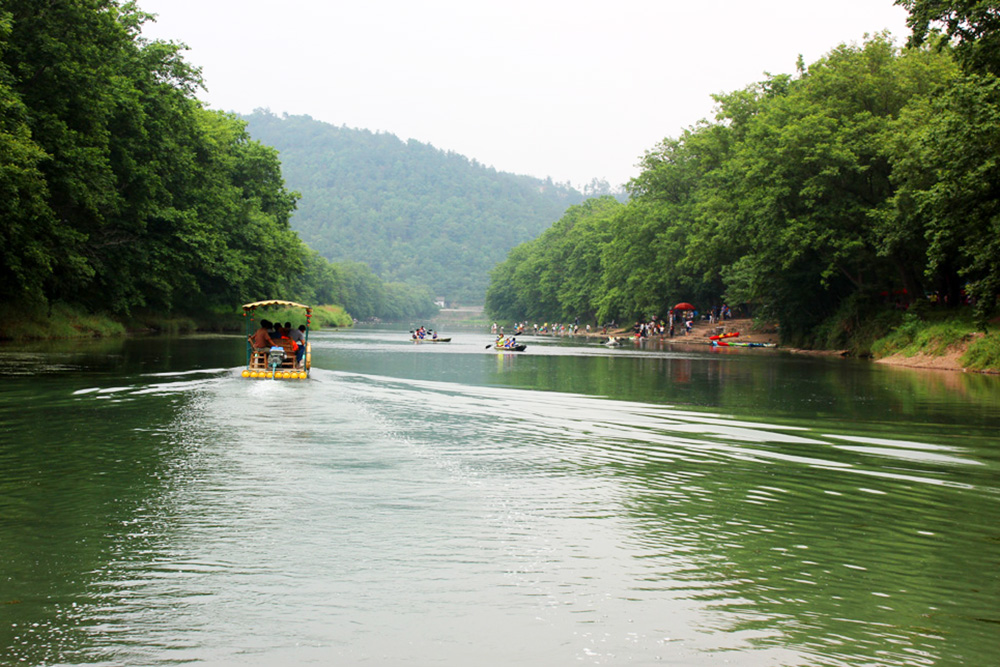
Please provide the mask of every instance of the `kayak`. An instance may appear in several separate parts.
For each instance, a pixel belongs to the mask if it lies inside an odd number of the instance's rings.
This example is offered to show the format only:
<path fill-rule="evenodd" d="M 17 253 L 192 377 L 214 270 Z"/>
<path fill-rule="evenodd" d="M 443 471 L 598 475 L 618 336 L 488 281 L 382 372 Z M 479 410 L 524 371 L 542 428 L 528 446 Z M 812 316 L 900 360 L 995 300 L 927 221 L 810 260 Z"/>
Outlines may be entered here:
<path fill-rule="evenodd" d="M 731 342 L 724 340 L 712 340 L 711 343 L 713 347 L 753 347 L 772 348 L 777 346 L 773 343 L 749 342 Z"/>
<path fill-rule="evenodd" d="M 446 338 L 439 338 L 435 339 L 431 338 L 412 338 L 413 342 L 429 342 L 433 343 L 444 342 L 450 342 L 452 338 L 448 337 Z"/>
<path fill-rule="evenodd" d="M 526 344 L 517 344 L 510 346 L 494 346 L 494 349 L 501 352 L 508 351 L 524 351 L 526 348 Z"/>
<path fill-rule="evenodd" d="M 729 332 L 727 333 L 714 335 L 709 337 L 709 339 L 714 341 L 716 340 L 720 340 L 733 337 L 737 337 L 741 334 L 738 332 Z"/>

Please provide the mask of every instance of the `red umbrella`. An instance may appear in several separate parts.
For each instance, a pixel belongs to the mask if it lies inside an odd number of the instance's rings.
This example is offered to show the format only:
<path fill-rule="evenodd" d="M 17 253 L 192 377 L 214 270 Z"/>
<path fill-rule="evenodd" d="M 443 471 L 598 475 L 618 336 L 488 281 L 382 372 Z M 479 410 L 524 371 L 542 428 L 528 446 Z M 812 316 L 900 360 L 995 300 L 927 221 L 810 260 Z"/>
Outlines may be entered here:
<path fill-rule="evenodd" d="M 691 310 L 692 312 L 696 308 L 691 304 L 687 302 L 682 302 L 677 304 L 673 308 L 673 310 Z"/>

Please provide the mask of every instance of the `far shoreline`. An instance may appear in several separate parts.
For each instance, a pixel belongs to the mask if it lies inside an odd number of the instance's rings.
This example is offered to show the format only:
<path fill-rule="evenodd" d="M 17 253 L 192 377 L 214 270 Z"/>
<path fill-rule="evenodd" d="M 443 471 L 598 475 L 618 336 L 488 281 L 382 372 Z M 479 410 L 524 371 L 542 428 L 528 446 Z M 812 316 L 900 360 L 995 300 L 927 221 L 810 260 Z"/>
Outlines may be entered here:
<path fill-rule="evenodd" d="M 659 344 L 678 346 L 703 347 L 712 344 L 708 338 L 715 333 L 740 331 L 739 341 L 756 342 L 774 344 L 779 351 L 803 355 L 849 357 L 852 351 L 846 349 L 806 349 L 781 346 L 776 328 L 766 326 L 763 331 L 756 330 L 752 319 L 742 318 L 713 323 L 702 321 L 694 323 L 690 334 L 679 333 L 672 336 L 657 336 L 653 338 Z M 968 342 L 949 346 L 943 354 L 918 353 L 910 356 L 900 353 L 870 360 L 874 363 L 892 367 L 924 370 L 969 372 L 993 375 L 1000 374 L 996 369 L 971 370 L 962 364 L 961 359 L 968 349 Z M 595 339 L 621 338 L 625 344 L 634 337 L 630 328 L 616 328 L 605 334 L 598 329 L 587 332 L 579 330 L 574 335 L 567 332 L 566 336 L 581 337 Z M 535 333 L 526 331 L 524 335 L 534 335 L 550 337 L 562 337 L 557 333 Z"/>

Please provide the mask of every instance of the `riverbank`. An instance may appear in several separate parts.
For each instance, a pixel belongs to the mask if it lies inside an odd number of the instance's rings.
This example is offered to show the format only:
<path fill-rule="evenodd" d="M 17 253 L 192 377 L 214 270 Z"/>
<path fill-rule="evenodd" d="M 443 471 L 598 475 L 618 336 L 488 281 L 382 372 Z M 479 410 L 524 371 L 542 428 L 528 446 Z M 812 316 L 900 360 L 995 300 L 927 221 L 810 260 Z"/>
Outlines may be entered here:
<path fill-rule="evenodd" d="M 768 324 L 756 324 L 749 318 L 723 320 L 718 323 L 710 323 L 706 321 L 700 321 L 692 323 L 692 331 L 686 335 L 683 331 L 683 327 L 676 327 L 674 336 L 655 336 L 655 339 L 673 345 L 710 346 L 712 341 L 710 337 L 717 334 L 739 332 L 738 340 L 742 342 L 749 342 L 779 345 L 779 334 L 776 326 Z M 631 328 L 620 328 L 610 331 L 607 335 L 596 330 L 586 334 L 577 334 L 587 336 L 591 338 L 606 339 L 610 337 L 621 338 L 629 338 L 633 336 Z"/>
<path fill-rule="evenodd" d="M 890 334 L 875 342 L 871 349 L 876 362 L 896 366 L 957 371 L 968 371 L 995 374 L 1000 373 L 1000 333 L 996 329 L 1000 321 L 996 320 L 990 323 L 991 332 L 976 331 L 971 323 L 962 319 L 955 318 L 938 321 L 924 321 L 911 317 Z"/>
<path fill-rule="evenodd" d="M 225 333 L 243 333 L 246 326 L 241 310 L 207 312 L 196 315 L 171 315 L 155 313 L 135 313 L 127 318 L 99 313 L 90 313 L 80 308 L 64 304 L 54 304 L 50 307 L 21 307 L 5 304 L 0 307 L 0 340 L 18 341 L 99 338 L 114 338 L 128 335 L 159 334 L 173 335 L 200 332 Z M 353 320 L 341 306 L 323 306 L 313 307 L 311 322 L 313 328 L 352 326 Z M 269 311 L 266 316 L 274 320 L 301 322 L 302 312 L 295 309 L 279 309 Z"/>
<path fill-rule="evenodd" d="M 1000 331 L 987 334 L 975 331 L 972 322 L 957 318 L 940 322 L 913 320 L 908 321 L 888 335 L 875 342 L 870 355 L 875 363 L 899 367 L 995 374 L 1000 373 Z M 777 328 L 771 325 L 759 325 L 748 319 L 724 321 L 724 331 L 740 331 L 739 341 L 780 344 Z M 705 339 L 717 331 L 717 327 L 703 322 L 695 325 L 693 335 L 680 338 L 677 343 L 705 344 Z M 846 349 L 815 350 L 784 347 L 783 350 L 799 354 L 848 356 L 857 355 L 856 350 Z"/>
<path fill-rule="evenodd" d="M 899 367 L 995 374 L 1000 372 L 1000 331 L 987 334 L 975 331 L 971 322 L 956 318 L 940 322 L 909 320 L 888 335 L 876 341 L 869 356 L 877 363 Z M 711 344 L 710 336 L 721 333 L 740 332 L 739 341 L 780 346 L 780 336 L 776 325 L 757 323 L 748 317 L 715 323 L 701 321 L 694 323 L 690 334 L 656 337 L 656 341 L 673 346 L 707 346 Z M 856 351 L 849 348 L 824 350 L 781 347 L 783 351 L 799 354 L 837 356 L 857 355 Z M 628 339 L 632 337 L 632 329 L 620 328 L 605 334 L 597 330 L 577 335 L 605 341 L 609 336 Z M 994 321 L 994 328 L 1000 325 L 1000 321 Z"/>

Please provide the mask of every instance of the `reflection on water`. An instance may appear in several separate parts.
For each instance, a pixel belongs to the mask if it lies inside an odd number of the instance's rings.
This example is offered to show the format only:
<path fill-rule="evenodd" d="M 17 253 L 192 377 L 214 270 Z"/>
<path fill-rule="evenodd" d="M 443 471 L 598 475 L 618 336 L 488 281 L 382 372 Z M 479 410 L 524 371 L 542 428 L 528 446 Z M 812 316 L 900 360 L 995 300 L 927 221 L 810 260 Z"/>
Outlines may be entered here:
<path fill-rule="evenodd" d="M 0 354 L 17 372 L 4 376 L 0 494 L 0 662 L 27 664 L 203 664 L 355 663 L 479 664 L 888 665 L 992 664 L 996 658 L 1000 500 L 997 379 L 914 374 L 849 362 L 758 355 L 617 351 L 537 341 L 522 355 L 485 350 L 490 338 L 469 336 L 432 347 L 400 343 L 396 332 L 356 332 L 316 335 L 314 379 L 299 384 L 238 379 L 232 338 L 133 342 L 118 350 L 52 352 L 27 360 L 23 351 Z"/>

